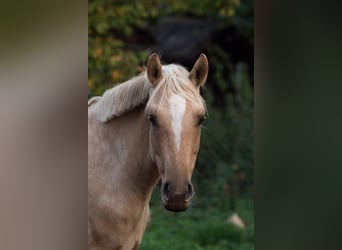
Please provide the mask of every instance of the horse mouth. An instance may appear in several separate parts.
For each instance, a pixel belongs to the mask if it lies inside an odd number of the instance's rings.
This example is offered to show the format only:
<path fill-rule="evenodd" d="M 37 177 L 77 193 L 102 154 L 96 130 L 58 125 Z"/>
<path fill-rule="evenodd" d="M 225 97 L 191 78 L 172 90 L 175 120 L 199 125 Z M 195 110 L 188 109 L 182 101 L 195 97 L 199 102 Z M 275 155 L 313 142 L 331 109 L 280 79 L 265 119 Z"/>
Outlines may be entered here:
<path fill-rule="evenodd" d="M 188 208 L 190 203 L 190 199 L 188 200 L 173 199 L 173 197 L 169 199 L 162 199 L 163 201 L 164 207 L 169 211 L 175 212 L 179 212 L 186 211 Z"/>
<path fill-rule="evenodd" d="M 182 212 L 187 210 L 189 206 L 187 205 L 189 204 L 179 205 L 172 205 L 166 204 L 164 203 L 165 210 L 166 208 L 168 211 L 177 212 Z"/>

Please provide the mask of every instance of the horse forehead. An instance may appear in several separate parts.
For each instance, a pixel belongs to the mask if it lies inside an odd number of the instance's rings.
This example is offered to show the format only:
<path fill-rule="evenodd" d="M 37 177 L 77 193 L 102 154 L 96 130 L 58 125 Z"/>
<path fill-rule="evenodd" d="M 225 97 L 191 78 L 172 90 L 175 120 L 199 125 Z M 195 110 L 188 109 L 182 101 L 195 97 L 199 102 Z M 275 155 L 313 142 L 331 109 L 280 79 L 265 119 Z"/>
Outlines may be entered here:
<path fill-rule="evenodd" d="M 185 98 L 179 95 L 174 94 L 169 98 L 168 102 L 171 112 L 181 111 L 185 112 L 182 110 L 186 108 L 186 104 L 187 102 Z"/>
<path fill-rule="evenodd" d="M 182 127 L 183 119 L 185 113 L 186 107 L 186 100 L 185 98 L 178 95 L 172 95 L 169 100 L 169 106 L 171 117 L 171 122 L 173 134 L 174 134 L 175 142 L 177 150 L 181 149 L 180 148 L 181 142 Z"/>
<path fill-rule="evenodd" d="M 177 94 L 173 94 L 168 98 L 167 102 L 164 103 L 164 111 L 168 110 L 170 114 L 170 116 L 176 119 L 182 118 L 185 114 L 186 113 L 190 112 L 191 113 L 199 113 L 203 111 L 204 107 L 202 103 L 200 102 L 196 102 L 188 99 L 182 96 Z"/>

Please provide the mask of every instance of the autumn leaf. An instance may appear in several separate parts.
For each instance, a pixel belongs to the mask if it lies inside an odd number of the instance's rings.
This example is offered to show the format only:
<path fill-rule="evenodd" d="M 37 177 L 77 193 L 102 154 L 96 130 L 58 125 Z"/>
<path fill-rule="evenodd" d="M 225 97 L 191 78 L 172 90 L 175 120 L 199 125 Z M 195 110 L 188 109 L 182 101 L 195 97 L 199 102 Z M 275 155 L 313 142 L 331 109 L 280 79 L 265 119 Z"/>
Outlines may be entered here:
<path fill-rule="evenodd" d="M 114 70 L 112 74 L 112 77 L 114 81 L 118 81 L 120 78 L 122 74 L 122 72 L 118 70 Z"/>

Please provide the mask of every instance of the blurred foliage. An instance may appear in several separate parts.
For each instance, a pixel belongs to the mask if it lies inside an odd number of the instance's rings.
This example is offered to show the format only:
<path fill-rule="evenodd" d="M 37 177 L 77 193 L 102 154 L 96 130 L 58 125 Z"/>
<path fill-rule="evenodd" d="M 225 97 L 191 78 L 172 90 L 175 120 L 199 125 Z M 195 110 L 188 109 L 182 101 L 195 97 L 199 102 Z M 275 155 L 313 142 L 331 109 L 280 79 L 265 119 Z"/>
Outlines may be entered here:
<path fill-rule="evenodd" d="M 204 51 L 209 59 L 210 69 L 207 83 L 201 91 L 207 104 L 208 118 L 203 124 L 201 145 L 193 180 L 197 194 L 193 202 L 193 214 L 169 216 L 165 222 L 158 214 L 166 215 L 163 210 L 153 214 L 151 229 L 145 235 L 141 249 L 253 249 L 253 207 L 251 199 L 253 195 L 253 144 L 253 54 L 247 54 L 247 61 L 239 58 L 239 53 L 246 53 L 245 43 L 253 48 L 254 35 L 253 30 L 253 1 L 227 0 L 169 0 L 134 0 L 130 1 L 108 0 L 91 0 L 88 4 L 88 31 L 89 35 L 88 68 L 89 76 L 88 80 L 89 96 L 100 95 L 107 89 L 118 83 L 129 79 L 141 72 L 151 51 L 153 40 L 147 36 L 149 27 L 155 25 L 159 18 L 166 16 L 175 16 L 201 18 L 212 21 L 217 27 L 217 33 L 224 36 L 212 37 L 206 44 Z M 222 223 L 222 217 L 226 218 L 231 210 L 236 210 L 243 219 L 249 223 L 245 232 L 240 232 Z M 232 29 L 243 42 L 238 49 L 229 47 L 229 43 L 233 36 L 229 33 Z M 190 234 L 182 235 L 176 232 L 180 228 Z M 159 209 L 160 205 L 152 202 L 152 207 Z M 197 228 L 191 233 L 193 224 Z M 152 226 L 159 223 L 159 228 Z"/>
<path fill-rule="evenodd" d="M 100 95 L 114 83 L 118 83 L 127 80 L 141 71 L 141 67 L 136 66 L 144 64 L 148 56 L 147 52 L 138 49 L 129 47 L 127 44 L 134 42 L 136 29 L 145 29 L 152 24 L 160 17 L 167 15 L 190 16 L 209 16 L 212 18 L 226 19 L 234 15 L 236 9 L 240 4 L 239 0 L 214 1 L 208 0 L 197 1 L 195 0 L 173 0 L 169 1 L 163 0 L 156 1 L 140 0 L 127 1 L 109 0 L 91 0 L 88 4 L 88 29 L 89 39 L 88 64 L 89 62 L 88 71 L 89 76 L 88 85 L 90 91 L 90 95 Z"/>
<path fill-rule="evenodd" d="M 229 196 L 236 195 L 244 191 L 251 191 L 254 183 L 253 180 L 254 173 L 253 164 L 253 90 L 246 72 L 246 68 L 244 64 L 238 64 L 235 68 L 235 72 L 231 77 L 233 92 L 227 89 L 226 78 L 230 78 L 217 68 L 213 77 L 221 95 L 215 95 L 216 91 L 210 90 L 204 92 L 205 99 L 208 104 L 208 119 L 204 122 L 202 131 L 201 148 L 198 159 L 197 164 L 198 171 L 195 171 L 195 179 L 202 196 L 207 198 L 214 199 L 212 204 L 227 206 L 225 199 Z"/>

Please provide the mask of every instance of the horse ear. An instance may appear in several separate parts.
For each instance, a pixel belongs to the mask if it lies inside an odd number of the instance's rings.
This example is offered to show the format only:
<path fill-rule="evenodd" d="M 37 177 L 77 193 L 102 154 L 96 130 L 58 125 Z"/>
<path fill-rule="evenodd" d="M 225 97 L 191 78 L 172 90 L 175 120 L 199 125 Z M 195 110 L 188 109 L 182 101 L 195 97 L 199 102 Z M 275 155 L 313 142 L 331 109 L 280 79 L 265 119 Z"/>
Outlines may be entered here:
<path fill-rule="evenodd" d="M 160 60 L 158 54 L 154 53 L 149 57 L 147 64 L 147 74 L 148 78 L 152 85 L 156 85 L 159 80 L 161 79 L 162 75 L 162 68 Z"/>
<path fill-rule="evenodd" d="M 190 73 L 189 77 L 192 82 L 197 86 L 202 86 L 204 85 L 207 78 L 208 70 L 209 67 L 207 57 L 202 53 L 197 60 L 194 65 Z"/>

